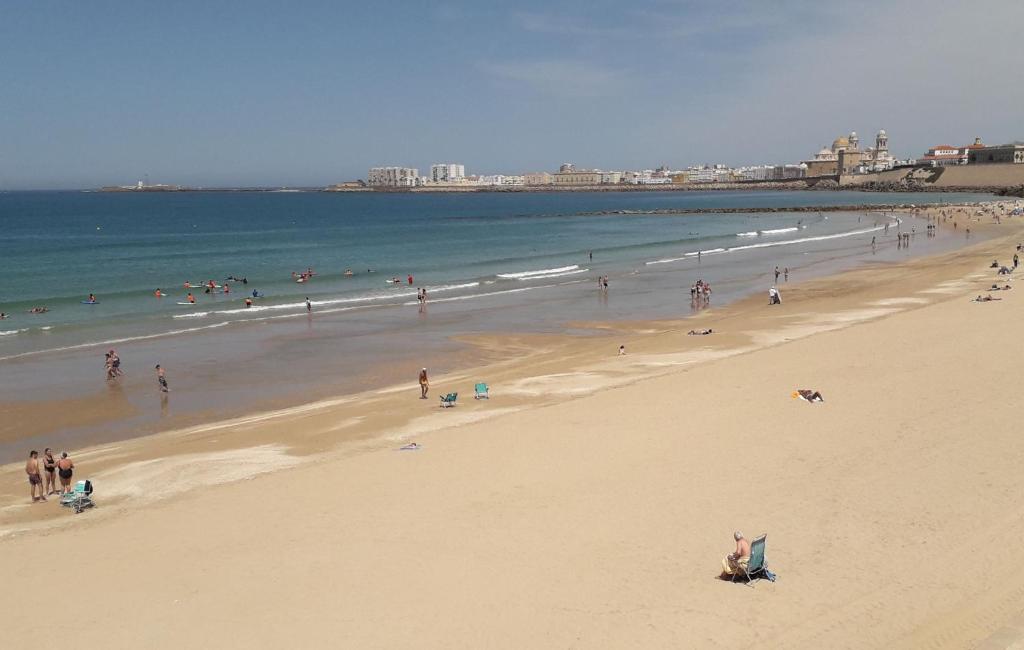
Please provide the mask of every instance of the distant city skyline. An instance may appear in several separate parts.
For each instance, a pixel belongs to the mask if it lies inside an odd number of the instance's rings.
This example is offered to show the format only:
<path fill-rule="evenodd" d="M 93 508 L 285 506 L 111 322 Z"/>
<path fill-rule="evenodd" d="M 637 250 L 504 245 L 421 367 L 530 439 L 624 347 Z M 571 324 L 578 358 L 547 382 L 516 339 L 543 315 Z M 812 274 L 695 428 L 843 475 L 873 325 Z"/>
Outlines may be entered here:
<path fill-rule="evenodd" d="M 1018 26 L 1024 23 L 1024 3 L 1008 0 L 938 6 L 869 0 L 849 7 L 803 1 L 711 3 L 663 0 L 646 3 L 528 1 L 492 7 L 477 3 L 350 5 L 314 0 L 295 7 L 259 0 L 243 3 L 204 3 L 188 0 L 178 3 L 18 3 L 5 8 L 0 32 L 0 189 L 59 189 L 131 184 L 137 180 L 193 186 L 321 186 L 364 177 L 371 166 L 408 166 L 429 172 L 432 163 L 463 163 L 467 174 L 515 174 L 556 170 L 562 161 L 609 171 L 717 163 L 739 165 L 798 163 L 852 129 L 867 137 L 885 128 L 895 157 L 918 157 L 937 144 L 967 145 L 980 136 L 988 145 L 1024 139 Z"/>

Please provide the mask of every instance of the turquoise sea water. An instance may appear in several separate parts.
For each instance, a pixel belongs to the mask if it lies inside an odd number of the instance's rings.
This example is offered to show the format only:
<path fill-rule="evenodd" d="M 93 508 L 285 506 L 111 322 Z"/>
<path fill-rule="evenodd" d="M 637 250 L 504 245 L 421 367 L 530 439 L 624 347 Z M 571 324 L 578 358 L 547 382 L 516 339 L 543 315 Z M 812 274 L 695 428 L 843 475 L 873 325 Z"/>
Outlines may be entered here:
<path fill-rule="evenodd" d="M 689 313 L 689 285 L 698 277 L 712 282 L 715 304 L 768 288 L 774 266 L 790 267 L 796 279 L 871 262 L 933 252 L 963 243 L 939 236 L 897 253 L 892 235 L 881 230 L 890 218 L 882 213 L 805 212 L 662 215 L 594 215 L 581 213 L 708 208 L 752 208 L 988 200 L 988 195 L 858 193 L 854 192 L 708 192 L 452 194 L 205 193 L 147 194 L 0 192 L 0 310 L 12 315 L 0 323 L 0 392 L 15 401 L 41 395 L 73 397 L 102 386 L 102 351 L 115 345 L 131 375 L 120 385 L 130 401 L 153 392 L 147 370 L 155 361 L 169 366 L 178 409 L 237 410 L 280 394 L 317 396 L 348 380 L 350 389 L 390 379 L 373 368 L 418 366 L 425 357 L 446 359 L 451 335 L 485 331 L 562 331 L 568 321 L 677 317 Z M 210 281 L 231 286 L 231 293 L 193 291 L 197 305 L 184 305 L 184 283 Z M 309 283 L 296 283 L 291 275 L 311 267 L 317 273 Z M 419 311 L 415 293 L 421 287 L 428 289 L 428 310 Z M 596 292 L 596 277 L 608 275 L 612 289 L 606 294 Z M 261 380 L 270 373 L 283 386 L 276 393 Z M 263 295 L 248 309 L 242 300 L 255 289 Z M 45 315 L 26 314 L 34 305 L 50 308 Z M 872 236 L 881 243 L 876 254 L 869 252 Z M 224 280 L 229 276 L 246 277 L 247 285 Z M 304 309 L 307 295 L 313 303 L 312 317 Z M 92 292 L 99 304 L 81 303 Z M 153 297 L 158 287 L 168 296 Z"/>

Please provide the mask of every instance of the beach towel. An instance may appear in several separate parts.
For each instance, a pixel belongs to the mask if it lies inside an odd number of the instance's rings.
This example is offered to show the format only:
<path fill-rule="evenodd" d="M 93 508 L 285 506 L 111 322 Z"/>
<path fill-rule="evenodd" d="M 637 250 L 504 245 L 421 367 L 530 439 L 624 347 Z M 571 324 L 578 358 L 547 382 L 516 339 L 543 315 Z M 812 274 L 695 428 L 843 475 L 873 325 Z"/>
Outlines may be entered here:
<path fill-rule="evenodd" d="M 737 574 L 740 568 L 746 569 L 750 560 L 749 556 L 742 557 L 737 560 L 729 556 L 722 559 L 723 573 L 731 576 Z"/>

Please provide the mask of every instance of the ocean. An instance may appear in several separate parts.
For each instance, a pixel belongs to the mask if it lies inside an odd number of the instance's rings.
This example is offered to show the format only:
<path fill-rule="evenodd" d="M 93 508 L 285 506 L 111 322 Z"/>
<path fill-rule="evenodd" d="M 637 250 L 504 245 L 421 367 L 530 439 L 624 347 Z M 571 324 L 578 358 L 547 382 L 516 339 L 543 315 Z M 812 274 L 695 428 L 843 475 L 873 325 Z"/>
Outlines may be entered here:
<path fill-rule="evenodd" d="M 699 277 L 711 283 L 716 305 L 769 288 L 774 266 L 789 267 L 792 280 L 959 246 L 961 239 L 941 234 L 902 251 L 883 226 L 894 219 L 881 212 L 765 212 L 710 214 L 593 214 L 605 212 L 952 202 L 991 200 L 990 195 L 833 192 L 717 192 L 385 194 L 279 193 L 158 193 L 0 192 L 0 310 L 11 316 L 0 322 L 0 387 L 3 403 L 29 404 L 37 399 L 112 399 L 103 371 L 103 351 L 117 348 L 127 373 L 116 389 L 120 416 L 98 426 L 39 425 L 39 436 L 73 441 L 98 440 L 112 430 L 145 432 L 197 418 L 225 415 L 413 378 L 420 365 L 453 366 L 466 350 L 451 337 L 480 332 L 564 332 L 570 322 L 626 319 L 676 318 L 690 313 L 688 287 Z M 174 394 L 173 405 L 152 409 L 154 363 L 165 365 Z M 609 276 L 609 292 L 596 290 L 598 276 Z M 24 454 L 0 444 L 0 459 Z M 427 307 L 421 310 L 417 298 L 418 288 L 427 289 Z M 191 288 L 211 280 L 218 286 L 210 293 Z M 293 275 L 308 269 L 316 274 L 300 284 Z M 924 226 L 907 221 L 903 227 L 923 233 Z M 27 314 L 32 307 L 47 307 L 45 314 Z M 871 237 L 878 237 L 879 250 L 870 252 Z M 97 304 L 82 304 L 93 293 Z M 252 307 L 243 303 L 256 292 Z"/>

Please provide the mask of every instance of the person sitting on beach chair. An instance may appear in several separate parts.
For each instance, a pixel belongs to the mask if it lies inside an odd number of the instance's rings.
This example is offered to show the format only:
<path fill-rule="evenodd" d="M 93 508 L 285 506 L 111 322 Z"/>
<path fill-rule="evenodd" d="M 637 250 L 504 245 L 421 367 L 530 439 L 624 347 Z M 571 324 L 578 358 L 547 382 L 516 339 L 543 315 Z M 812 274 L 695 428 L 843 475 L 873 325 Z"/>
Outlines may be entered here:
<path fill-rule="evenodd" d="M 799 389 L 792 394 L 793 398 L 799 397 L 808 402 L 824 402 L 822 394 L 818 391 L 813 391 L 809 389 Z"/>
<path fill-rule="evenodd" d="M 736 544 L 734 552 L 725 557 L 722 561 L 722 579 L 731 578 L 738 574 L 743 575 L 750 560 L 751 546 L 740 531 L 734 531 L 734 539 Z"/>

